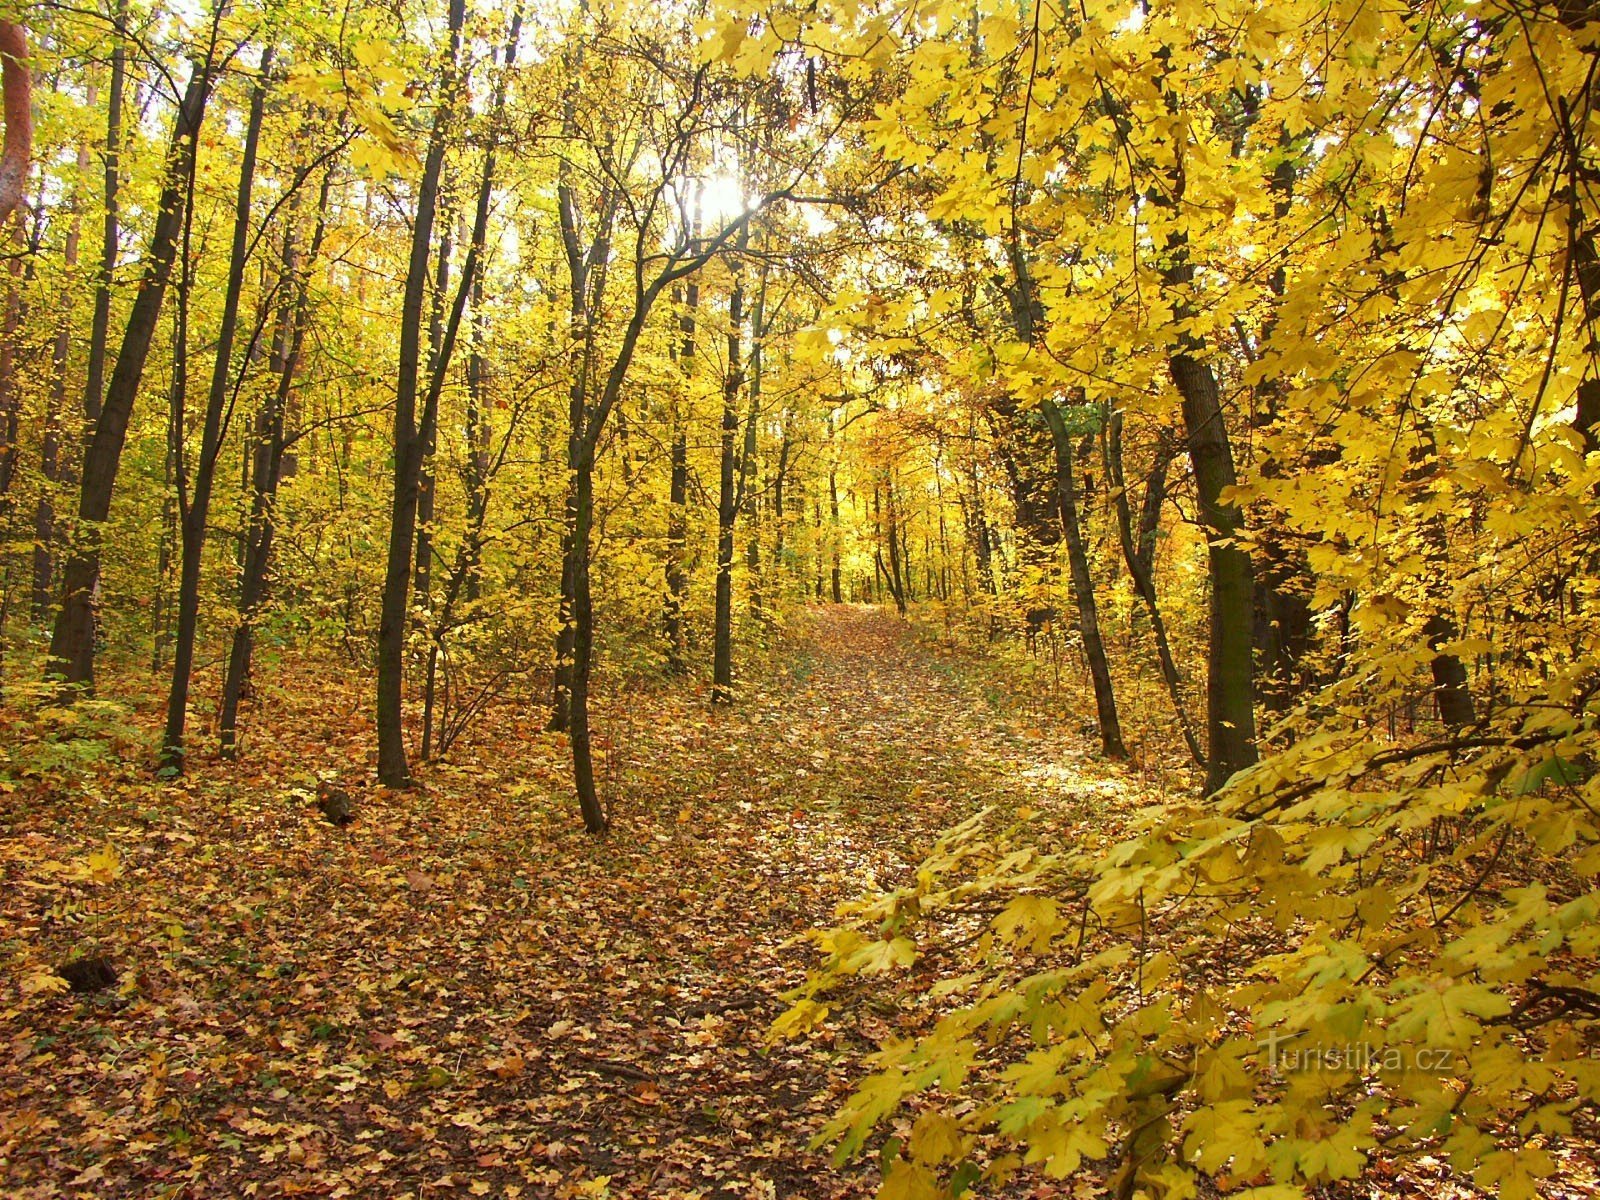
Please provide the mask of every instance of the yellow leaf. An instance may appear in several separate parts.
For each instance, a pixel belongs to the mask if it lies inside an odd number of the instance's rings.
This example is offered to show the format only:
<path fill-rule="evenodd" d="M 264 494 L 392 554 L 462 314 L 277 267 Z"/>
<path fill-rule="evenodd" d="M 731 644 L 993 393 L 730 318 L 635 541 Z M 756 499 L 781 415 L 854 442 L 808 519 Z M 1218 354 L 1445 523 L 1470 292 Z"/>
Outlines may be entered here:
<path fill-rule="evenodd" d="M 21 982 L 21 989 L 24 995 L 47 995 L 64 993 L 70 989 L 68 981 L 50 969 L 42 968 L 23 975 Z"/>
<path fill-rule="evenodd" d="M 829 1013 L 828 1007 L 809 999 L 802 999 L 774 1021 L 768 1031 L 768 1040 L 775 1041 L 798 1036 L 820 1025 Z"/>
<path fill-rule="evenodd" d="M 910 966 L 915 957 L 915 945 L 909 938 L 899 937 L 892 940 L 870 942 L 852 955 L 845 965 L 864 974 L 875 974 L 887 972 L 896 966 Z"/>

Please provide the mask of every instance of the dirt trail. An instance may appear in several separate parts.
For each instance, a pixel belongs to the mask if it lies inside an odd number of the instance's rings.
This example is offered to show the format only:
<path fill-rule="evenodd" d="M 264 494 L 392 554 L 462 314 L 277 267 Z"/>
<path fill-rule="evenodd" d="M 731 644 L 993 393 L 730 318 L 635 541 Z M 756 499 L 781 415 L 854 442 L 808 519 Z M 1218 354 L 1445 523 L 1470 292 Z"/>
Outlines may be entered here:
<path fill-rule="evenodd" d="M 768 1047 L 763 1033 L 811 959 L 795 935 L 830 920 L 835 904 L 903 873 L 939 832 L 1000 794 L 1071 787 L 1082 745 L 1012 728 L 965 688 L 947 660 L 876 609 L 815 609 L 789 637 L 774 677 L 745 685 L 734 709 L 714 710 L 688 691 L 608 697 L 598 723 L 615 832 L 598 842 L 580 833 L 566 796 L 562 744 L 508 713 L 417 793 L 365 795 L 361 821 L 344 832 L 317 823 L 256 765 L 207 765 L 184 790 L 106 786 L 103 801 L 48 812 L 33 860 L 89 850 L 109 829 L 126 866 L 99 919 L 139 977 L 127 999 L 55 999 L 0 1015 L 0 1190 L 9 1195 L 235 1195 L 870 1196 L 873 1182 L 860 1163 L 837 1170 L 804 1147 L 878 1029 L 870 1018 L 819 1040 Z M 58 936 L 7 887 L 0 922 L 21 920 L 35 938 Z M 28 867 L 15 856 L 3 864 L 9 882 Z"/>

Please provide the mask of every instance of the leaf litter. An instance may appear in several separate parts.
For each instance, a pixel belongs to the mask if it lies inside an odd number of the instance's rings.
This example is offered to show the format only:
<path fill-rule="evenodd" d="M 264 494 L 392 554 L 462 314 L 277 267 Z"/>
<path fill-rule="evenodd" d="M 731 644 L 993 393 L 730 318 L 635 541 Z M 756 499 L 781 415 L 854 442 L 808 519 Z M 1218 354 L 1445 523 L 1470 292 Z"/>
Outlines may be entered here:
<path fill-rule="evenodd" d="M 766 1031 L 813 959 L 800 934 L 831 919 L 836 904 L 902 878 L 942 830 L 988 803 L 1088 794 L 1109 772 L 1073 733 L 1052 734 L 984 703 L 945 651 L 875 609 L 821 608 L 786 636 L 771 677 L 747 686 L 732 709 L 712 708 L 696 689 L 610 691 L 601 702 L 597 744 L 615 830 L 599 841 L 581 833 L 564 781 L 565 747 L 527 709 L 496 709 L 474 739 L 407 793 L 369 787 L 362 681 L 324 672 L 272 694 L 255 720 L 274 729 L 236 763 L 208 762 L 175 784 L 152 780 L 127 729 L 120 750 L 73 769 L 26 772 L 28 746 L 13 747 L 0 914 L 9 987 L 0 1009 L 0 1177 L 6 1196 L 487 1196 L 836 1197 L 872 1195 L 877 1172 L 856 1163 L 837 1167 L 808 1143 L 848 1090 L 862 1058 L 902 1020 L 891 1000 L 866 1005 L 799 1040 L 771 1042 Z M 52 974 L 77 945 L 109 955 L 118 983 L 93 995 L 63 991 Z M 317 779 L 333 776 L 355 793 L 355 823 L 335 828 L 316 809 Z"/>

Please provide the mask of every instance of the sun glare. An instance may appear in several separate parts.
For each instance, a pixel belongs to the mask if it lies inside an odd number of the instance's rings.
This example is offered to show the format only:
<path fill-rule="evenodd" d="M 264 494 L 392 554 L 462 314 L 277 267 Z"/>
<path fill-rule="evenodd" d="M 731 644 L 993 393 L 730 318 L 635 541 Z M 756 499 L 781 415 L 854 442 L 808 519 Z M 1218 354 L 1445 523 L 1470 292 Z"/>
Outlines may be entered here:
<path fill-rule="evenodd" d="M 738 215 L 750 208 L 750 200 L 744 191 L 740 180 L 731 174 L 722 173 L 711 176 L 700 185 L 700 204 L 702 219 L 711 222 L 719 222 Z"/>

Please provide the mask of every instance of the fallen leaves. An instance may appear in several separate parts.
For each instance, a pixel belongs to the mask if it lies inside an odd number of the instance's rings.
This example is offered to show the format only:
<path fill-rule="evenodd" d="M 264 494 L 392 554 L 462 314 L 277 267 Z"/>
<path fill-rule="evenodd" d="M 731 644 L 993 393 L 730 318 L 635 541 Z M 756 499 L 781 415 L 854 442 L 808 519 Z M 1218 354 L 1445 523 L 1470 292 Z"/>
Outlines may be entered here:
<path fill-rule="evenodd" d="M 898 1027 L 880 1014 L 842 1024 L 821 1004 L 789 1018 L 812 1036 L 774 1046 L 766 1032 L 809 960 L 798 938 L 873 881 L 900 876 L 944 826 L 1047 756 L 1061 762 L 1072 749 L 995 735 L 995 714 L 969 698 L 890 617 L 842 608 L 821 619 L 802 647 L 812 667 L 750 688 L 739 709 L 707 713 L 702 697 L 669 691 L 628 695 L 630 743 L 617 742 L 610 791 L 617 831 L 601 842 L 578 833 L 563 779 L 564 748 L 509 705 L 412 792 L 365 791 L 359 821 L 343 830 L 322 822 L 308 801 L 323 767 L 350 776 L 359 727 L 324 745 L 329 713 L 357 711 L 362 681 L 327 672 L 290 680 L 271 756 L 260 747 L 238 763 L 199 762 L 186 780 L 163 784 L 109 755 L 76 755 L 69 774 L 20 775 L 9 801 L 28 821 L 0 847 L 0 923 L 11 994 L 0 1002 L 0 1192 L 24 1200 L 64 1194 L 224 1196 L 849 1196 L 870 1194 L 876 1181 L 832 1168 L 806 1145 L 848 1085 L 850 1066 Z M 66 996 L 54 968 L 90 936 L 115 948 L 126 977 L 114 992 Z M 892 936 L 864 947 L 892 972 L 917 969 L 909 941 Z"/>

